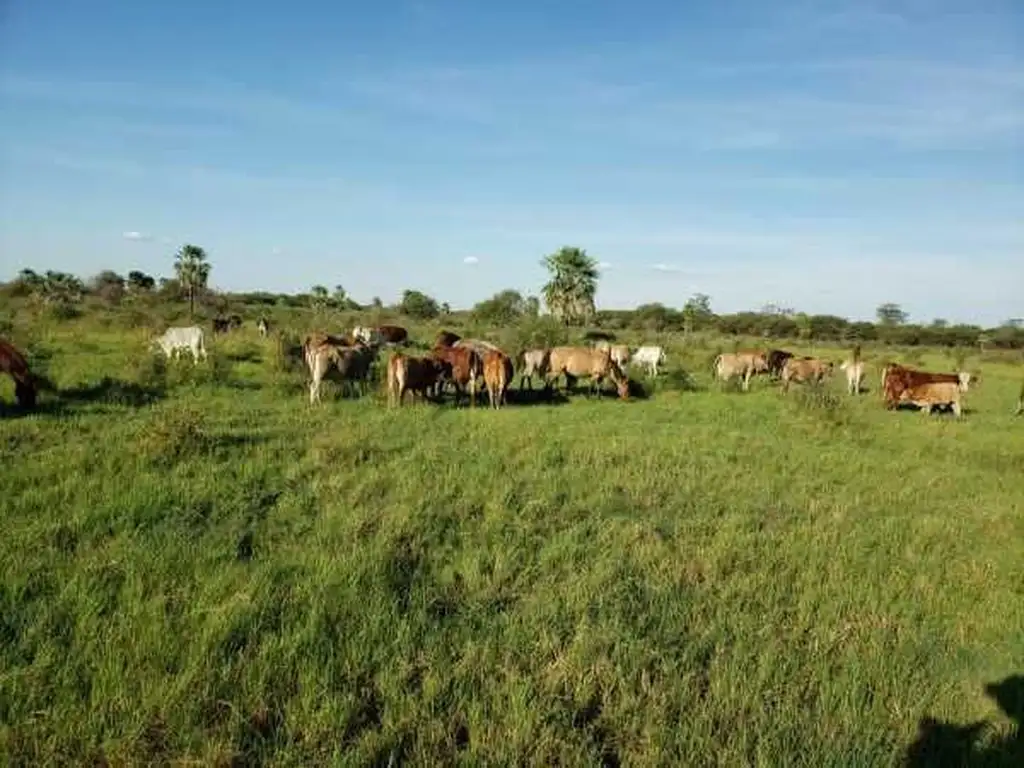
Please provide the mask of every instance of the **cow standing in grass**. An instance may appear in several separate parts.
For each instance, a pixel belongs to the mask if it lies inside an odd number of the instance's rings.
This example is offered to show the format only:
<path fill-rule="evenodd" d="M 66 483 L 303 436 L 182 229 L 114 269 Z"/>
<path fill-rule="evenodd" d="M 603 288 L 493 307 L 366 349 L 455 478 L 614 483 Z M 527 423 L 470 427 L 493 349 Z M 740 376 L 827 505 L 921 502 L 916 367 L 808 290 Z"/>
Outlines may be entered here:
<path fill-rule="evenodd" d="M 4 339 L 0 339 L 0 373 L 5 373 L 11 376 L 15 385 L 15 397 L 20 407 L 31 408 L 36 405 L 38 389 L 35 378 L 31 372 L 25 358 L 14 346 Z"/>
<path fill-rule="evenodd" d="M 177 358 L 181 351 L 186 349 L 191 352 L 194 364 L 198 363 L 200 357 L 205 360 L 207 356 L 205 345 L 205 335 L 202 329 L 196 325 L 189 327 L 173 327 L 166 330 L 163 335 L 155 338 L 152 343 L 160 348 L 168 358 L 173 357 Z"/>
<path fill-rule="evenodd" d="M 571 387 L 576 379 L 583 376 L 590 377 L 589 394 L 600 388 L 606 378 L 612 381 L 621 399 L 629 399 L 629 383 L 627 377 L 611 357 L 609 351 L 583 347 L 573 347 L 565 346 L 552 348 L 549 355 L 548 381 L 555 380 L 561 375 L 565 376 L 567 389 Z"/>
<path fill-rule="evenodd" d="M 742 391 L 748 391 L 750 380 L 754 375 L 765 373 L 769 370 L 766 355 L 760 352 L 721 353 L 715 359 L 713 368 L 716 378 L 725 383 L 736 377 L 742 378 Z"/>
<path fill-rule="evenodd" d="M 791 382 L 806 383 L 820 383 L 833 373 L 834 363 L 809 357 L 802 358 L 791 358 L 785 363 L 782 373 L 782 392 L 788 392 Z"/>
<path fill-rule="evenodd" d="M 483 375 L 483 368 L 481 356 L 474 349 L 467 346 L 456 346 L 452 347 L 435 347 L 429 354 L 446 365 L 449 375 L 438 378 L 437 392 L 438 396 L 445 381 L 450 381 L 455 389 L 455 402 L 457 406 L 465 390 L 469 391 L 471 407 L 475 405 L 477 382 Z"/>
<path fill-rule="evenodd" d="M 524 388 L 528 383 L 528 388 L 532 391 L 533 378 L 538 375 L 542 380 L 546 380 L 550 362 L 550 349 L 534 349 L 522 352 L 520 365 L 521 375 L 520 389 Z"/>
<path fill-rule="evenodd" d="M 510 358 L 501 351 L 493 350 L 485 353 L 483 359 L 483 376 L 492 409 L 499 409 L 505 402 L 507 390 L 514 374 L 513 366 Z"/>
<path fill-rule="evenodd" d="M 311 349 L 307 356 L 311 376 L 310 391 L 310 404 L 320 402 L 320 385 L 325 378 L 331 378 L 340 382 L 343 388 L 354 386 L 360 395 L 364 394 L 370 370 L 376 354 L 376 349 L 365 345 L 345 346 L 329 343 L 324 343 Z"/>
<path fill-rule="evenodd" d="M 844 371 L 846 376 L 848 393 L 851 395 L 859 395 L 861 391 L 865 370 L 865 364 L 859 360 L 844 360 L 840 366 L 840 370 Z"/>
<path fill-rule="evenodd" d="M 961 392 L 967 392 L 974 377 L 969 372 L 949 373 L 935 373 L 913 369 L 897 364 L 891 363 L 884 366 L 882 374 L 882 392 L 887 409 L 892 409 L 898 405 L 903 391 L 910 388 L 929 383 L 946 383 L 956 385 Z"/>
<path fill-rule="evenodd" d="M 645 366 L 649 375 L 656 377 L 659 373 L 658 366 L 664 364 L 666 360 L 666 355 L 662 346 L 642 346 L 636 350 L 632 357 L 632 362 L 638 365 Z"/>
<path fill-rule="evenodd" d="M 435 356 L 417 357 L 396 353 L 389 358 L 387 366 L 387 383 L 389 406 L 401 406 L 406 392 L 418 393 L 426 399 L 430 392 L 442 376 L 450 375 L 451 366 Z"/>

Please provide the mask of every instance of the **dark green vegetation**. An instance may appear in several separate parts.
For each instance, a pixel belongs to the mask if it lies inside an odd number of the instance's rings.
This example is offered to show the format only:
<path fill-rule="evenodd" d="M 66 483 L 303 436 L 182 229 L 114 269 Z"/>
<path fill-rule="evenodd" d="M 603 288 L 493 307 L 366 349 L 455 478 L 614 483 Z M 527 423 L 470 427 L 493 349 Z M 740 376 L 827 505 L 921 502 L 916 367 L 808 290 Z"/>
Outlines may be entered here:
<path fill-rule="evenodd" d="M 860 400 L 843 396 L 840 383 L 784 397 L 761 381 L 748 396 L 711 386 L 708 360 L 732 341 L 667 335 L 670 367 L 645 399 L 479 409 L 422 406 L 390 412 L 374 397 L 307 406 L 302 374 L 252 330 L 208 338 L 209 364 L 163 364 L 145 350 L 145 316 L 122 311 L 69 321 L 19 317 L 10 334 L 55 386 L 32 416 L 13 411 L 9 381 L 0 382 L 0 506 L 0 752 L 10 764 L 142 764 L 191 759 L 206 764 L 445 764 L 880 765 L 936 744 L 946 756 L 987 756 L 992 764 L 1016 764 L 1022 742 L 1010 732 L 1024 666 L 1024 432 L 1014 413 L 1021 373 L 1011 356 L 972 354 L 965 364 L 983 375 L 964 420 L 881 409 L 874 366 Z M 864 347 L 867 360 L 895 357 L 936 370 L 953 370 L 950 355 Z M 410 328 L 417 340 L 432 339 L 439 326 Z M 841 349 L 816 349 L 839 360 Z"/>

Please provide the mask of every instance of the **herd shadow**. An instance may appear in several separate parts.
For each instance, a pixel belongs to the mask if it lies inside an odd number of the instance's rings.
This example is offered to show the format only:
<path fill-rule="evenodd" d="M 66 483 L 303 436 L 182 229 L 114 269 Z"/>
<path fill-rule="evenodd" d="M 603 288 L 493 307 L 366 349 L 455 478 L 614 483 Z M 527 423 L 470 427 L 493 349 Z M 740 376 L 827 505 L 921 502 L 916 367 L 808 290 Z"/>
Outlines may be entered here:
<path fill-rule="evenodd" d="M 940 721 L 926 716 L 919 721 L 917 739 L 907 748 L 902 765 L 906 768 L 941 768 L 958 766 L 982 766 L 996 768 L 1024 765 L 1024 675 L 1017 674 L 986 686 L 985 691 L 1015 725 L 1009 734 L 988 742 L 984 740 L 985 733 L 992 727 L 992 723 L 984 720 L 962 725 Z"/>

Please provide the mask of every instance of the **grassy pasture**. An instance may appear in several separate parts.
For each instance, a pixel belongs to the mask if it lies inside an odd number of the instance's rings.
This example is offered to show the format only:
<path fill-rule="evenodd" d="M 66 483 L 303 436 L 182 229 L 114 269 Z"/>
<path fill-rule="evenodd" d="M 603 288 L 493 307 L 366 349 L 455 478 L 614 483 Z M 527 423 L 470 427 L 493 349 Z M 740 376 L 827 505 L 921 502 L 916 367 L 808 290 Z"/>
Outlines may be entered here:
<path fill-rule="evenodd" d="M 969 755 L 981 764 L 1020 765 L 1024 654 L 1024 420 L 1013 416 L 1022 368 L 996 357 L 966 359 L 983 381 L 967 398 L 967 418 L 883 411 L 874 367 L 861 398 L 846 397 L 838 380 L 821 392 L 798 390 L 785 397 L 762 381 L 747 395 L 713 386 L 707 364 L 724 340 L 667 338 L 670 368 L 645 398 L 627 403 L 576 396 L 567 403 L 473 410 L 420 405 L 390 412 L 378 398 L 337 399 L 309 408 L 301 373 L 281 368 L 274 344 L 247 332 L 209 340 L 210 364 L 163 364 L 144 352 L 146 333 L 85 321 L 16 329 L 15 337 L 58 388 L 32 416 L 13 412 L 10 382 L 0 381 L 0 507 L 0 751 L 6 764 L 256 764 L 816 765 L 926 764 L 925 741 L 954 761 Z M 948 355 L 925 351 L 911 360 L 932 370 L 952 370 Z M 878 361 L 892 352 L 867 348 L 865 358 Z M 839 360 L 842 349 L 806 349 Z"/>

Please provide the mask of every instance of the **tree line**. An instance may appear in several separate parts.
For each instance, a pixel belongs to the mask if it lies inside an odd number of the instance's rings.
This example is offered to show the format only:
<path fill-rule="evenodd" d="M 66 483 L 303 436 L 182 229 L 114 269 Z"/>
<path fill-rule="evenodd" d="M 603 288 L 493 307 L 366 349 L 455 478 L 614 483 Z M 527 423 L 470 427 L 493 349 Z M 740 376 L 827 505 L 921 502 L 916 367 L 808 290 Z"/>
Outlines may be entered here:
<path fill-rule="evenodd" d="M 974 346 L 1024 350 L 1024 319 L 1010 319 L 994 329 L 971 324 L 951 324 L 939 318 L 925 324 L 913 323 L 898 304 L 886 303 L 876 308 L 876 322 L 852 321 L 836 315 L 812 315 L 768 304 L 756 311 L 718 314 L 712 310 L 711 297 L 697 293 L 676 308 L 650 302 L 629 310 L 598 310 L 595 303 L 600 274 L 598 262 L 581 248 L 565 246 L 540 261 L 550 275 L 537 297 L 508 288 L 464 311 L 453 311 L 449 305 L 416 289 L 406 289 L 397 303 L 387 307 L 378 296 L 364 306 L 351 297 L 340 283 L 330 290 L 324 285 L 313 285 L 308 292 L 293 294 L 270 292 L 215 292 L 207 288 L 212 267 L 205 249 L 186 243 L 173 256 L 174 277 L 157 278 L 136 270 L 124 276 L 106 269 L 86 281 L 66 272 L 22 270 L 14 280 L 0 286 L 0 296 L 21 297 L 43 303 L 56 317 L 73 317 L 87 298 L 112 306 L 128 302 L 188 302 L 190 316 L 194 316 L 196 306 L 219 313 L 230 307 L 272 308 L 277 307 L 351 311 L 387 311 L 423 321 L 449 317 L 489 326 L 511 326 L 542 317 L 542 299 L 550 321 L 565 325 L 620 331 L 700 333 L 713 332 L 725 335 L 846 342 L 880 342 L 910 346 Z"/>

